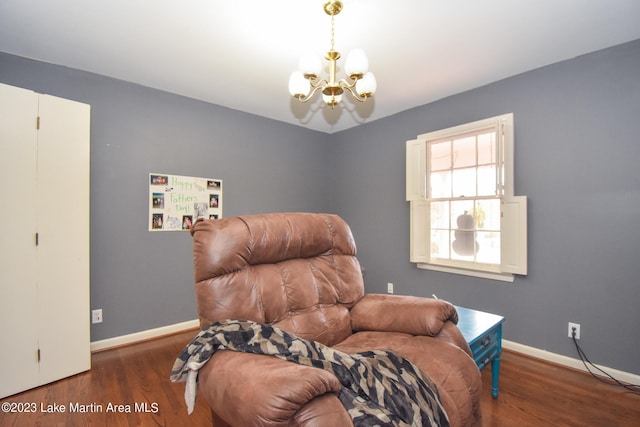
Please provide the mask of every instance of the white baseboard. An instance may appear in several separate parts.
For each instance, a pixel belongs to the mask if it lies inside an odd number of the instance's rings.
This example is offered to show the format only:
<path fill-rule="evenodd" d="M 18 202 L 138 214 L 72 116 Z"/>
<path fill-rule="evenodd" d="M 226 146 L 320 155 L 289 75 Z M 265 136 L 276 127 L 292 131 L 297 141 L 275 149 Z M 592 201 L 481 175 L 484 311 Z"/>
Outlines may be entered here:
<path fill-rule="evenodd" d="M 99 351 L 147 340 L 195 328 L 199 328 L 199 323 L 198 319 L 179 323 L 165 326 L 116 337 L 91 342 L 90 348 L 92 353 L 93 352 Z"/>
<path fill-rule="evenodd" d="M 503 339 L 502 343 L 503 348 L 511 350 L 515 352 L 521 353 L 551 362 L 583 371 L 588 372 L 581 360 L 561 355 L 544 350 L 528 346 Z M 640 375 L 614 369 L 598 365 L 602 369 L 617 379 L 624 382 L 632 384 L 640 384 Z"/>

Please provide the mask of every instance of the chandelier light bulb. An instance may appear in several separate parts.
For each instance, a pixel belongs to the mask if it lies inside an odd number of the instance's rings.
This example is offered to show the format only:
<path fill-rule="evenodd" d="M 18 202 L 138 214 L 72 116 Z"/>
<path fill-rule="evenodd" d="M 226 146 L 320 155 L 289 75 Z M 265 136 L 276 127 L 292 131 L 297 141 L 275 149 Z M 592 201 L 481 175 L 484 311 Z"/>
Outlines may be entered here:
<path fill-rule="evenodd" d="M 311 90 L 311 86 L 309 82 L 305 77 L 301 71 L 296 71 L 291 74 L 289 81 L 289 91 L 291 95 L 299 99 L 307 96 Z"/>
<path fill-rule="evenodd" d="M 318 76 L 321 71 L 321 58 L 317 55 L 313 53 L 307 53 L 300 58 L 299 63 L 299 70 L 306 76 Z"/>
<path fill-rule="evenodd" d="M 341 94 L 337 95 L 329 95 L 323 94 L 322 96 L 325 103 L 333 108 L 336 105 L 340 103 L 342 99 L 342 95 Z"/>
<path fill-rule="evenodd" d="M 372 72 L 367 72 L 362 79 L 358 80 L 356 84 L 356 90 L 359 95 L 364 97 L 368 97 L 372 96 L 375 92 L 377 88 L 377 82 L 375 77 Z"/>
<path fill-rule="evenodd" d="M 358 48 L 352 50 L 348 55 L 345 64 L 345 71 L 348 76 L 352 78 L 352 76 L 361 76 L 367 73 L 369 64 L 368 63 L 368 59 L 365 53 L 362 49 Z"/>

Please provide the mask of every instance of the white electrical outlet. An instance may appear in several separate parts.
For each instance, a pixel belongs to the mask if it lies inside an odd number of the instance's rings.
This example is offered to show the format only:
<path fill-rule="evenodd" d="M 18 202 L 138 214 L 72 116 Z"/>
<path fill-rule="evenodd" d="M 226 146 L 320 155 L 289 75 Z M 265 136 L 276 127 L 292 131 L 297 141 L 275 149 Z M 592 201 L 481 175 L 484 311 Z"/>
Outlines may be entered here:
<path fill-rule="evenodd" d="M 580 339 L 580 324 L 569 322 L 568 325 L 568 338 L 572 338 L 575 327 L 575 337 L 576 339 Z"/>
<path fill-rule="evenodd" d="M 94 309 L 96 310 L 92 310 L 92 322 L 93 324 L 100 323 L 103 321 L 103 316 L 102 309 Z"/>
<path fill-rule="evenodd" d="M 390 282 L 388 282 L 387 285 L 387 293 L 392 294 L 394 293 L 394 284 Z"/>

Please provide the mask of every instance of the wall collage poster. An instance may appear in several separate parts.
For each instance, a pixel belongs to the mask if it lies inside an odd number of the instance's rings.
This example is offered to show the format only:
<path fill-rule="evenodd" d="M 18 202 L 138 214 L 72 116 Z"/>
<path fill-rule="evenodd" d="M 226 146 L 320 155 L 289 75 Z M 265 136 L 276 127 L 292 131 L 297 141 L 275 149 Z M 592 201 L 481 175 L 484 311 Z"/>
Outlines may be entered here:
<path fill-rule="evenodd" d="M 150 173 L 149 178 L 149 231 L 169 231 L 190 230 L 195 220 L 201 217 L 211 219 L 217 219 L 222 218 L 222 180 L 216 179 L 192 177 L 164 174 Z"/>

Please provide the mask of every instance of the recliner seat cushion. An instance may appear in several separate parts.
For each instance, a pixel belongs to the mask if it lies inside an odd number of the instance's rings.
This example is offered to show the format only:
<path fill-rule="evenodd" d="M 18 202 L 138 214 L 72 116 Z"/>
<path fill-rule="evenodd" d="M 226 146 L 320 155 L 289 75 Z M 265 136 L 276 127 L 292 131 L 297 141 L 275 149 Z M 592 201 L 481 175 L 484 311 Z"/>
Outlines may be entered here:
<path fill-rule="evenodd" d="M 366 331 L 353 334 L 342 342 L 334 346 L 335 349 L 351 354 L 368 350 L 394 350 L 413 363 L 428 377 L 437 385 L 442 404 L 449 417 L 451 426 L 476 425 L 478 421 L 474 418 L 479 414 L 479 402 L 477 398 L 481 392 L 481 382 L 470 382 L 468 378 L 473 378 L 478 375 L 475 364 L 469 364 L 469 357 L 465 350 L 449 342 L 438 337 L 416 336 L 405 333 Z M 474 407 L 473 401 L 478 402 Z"/>

